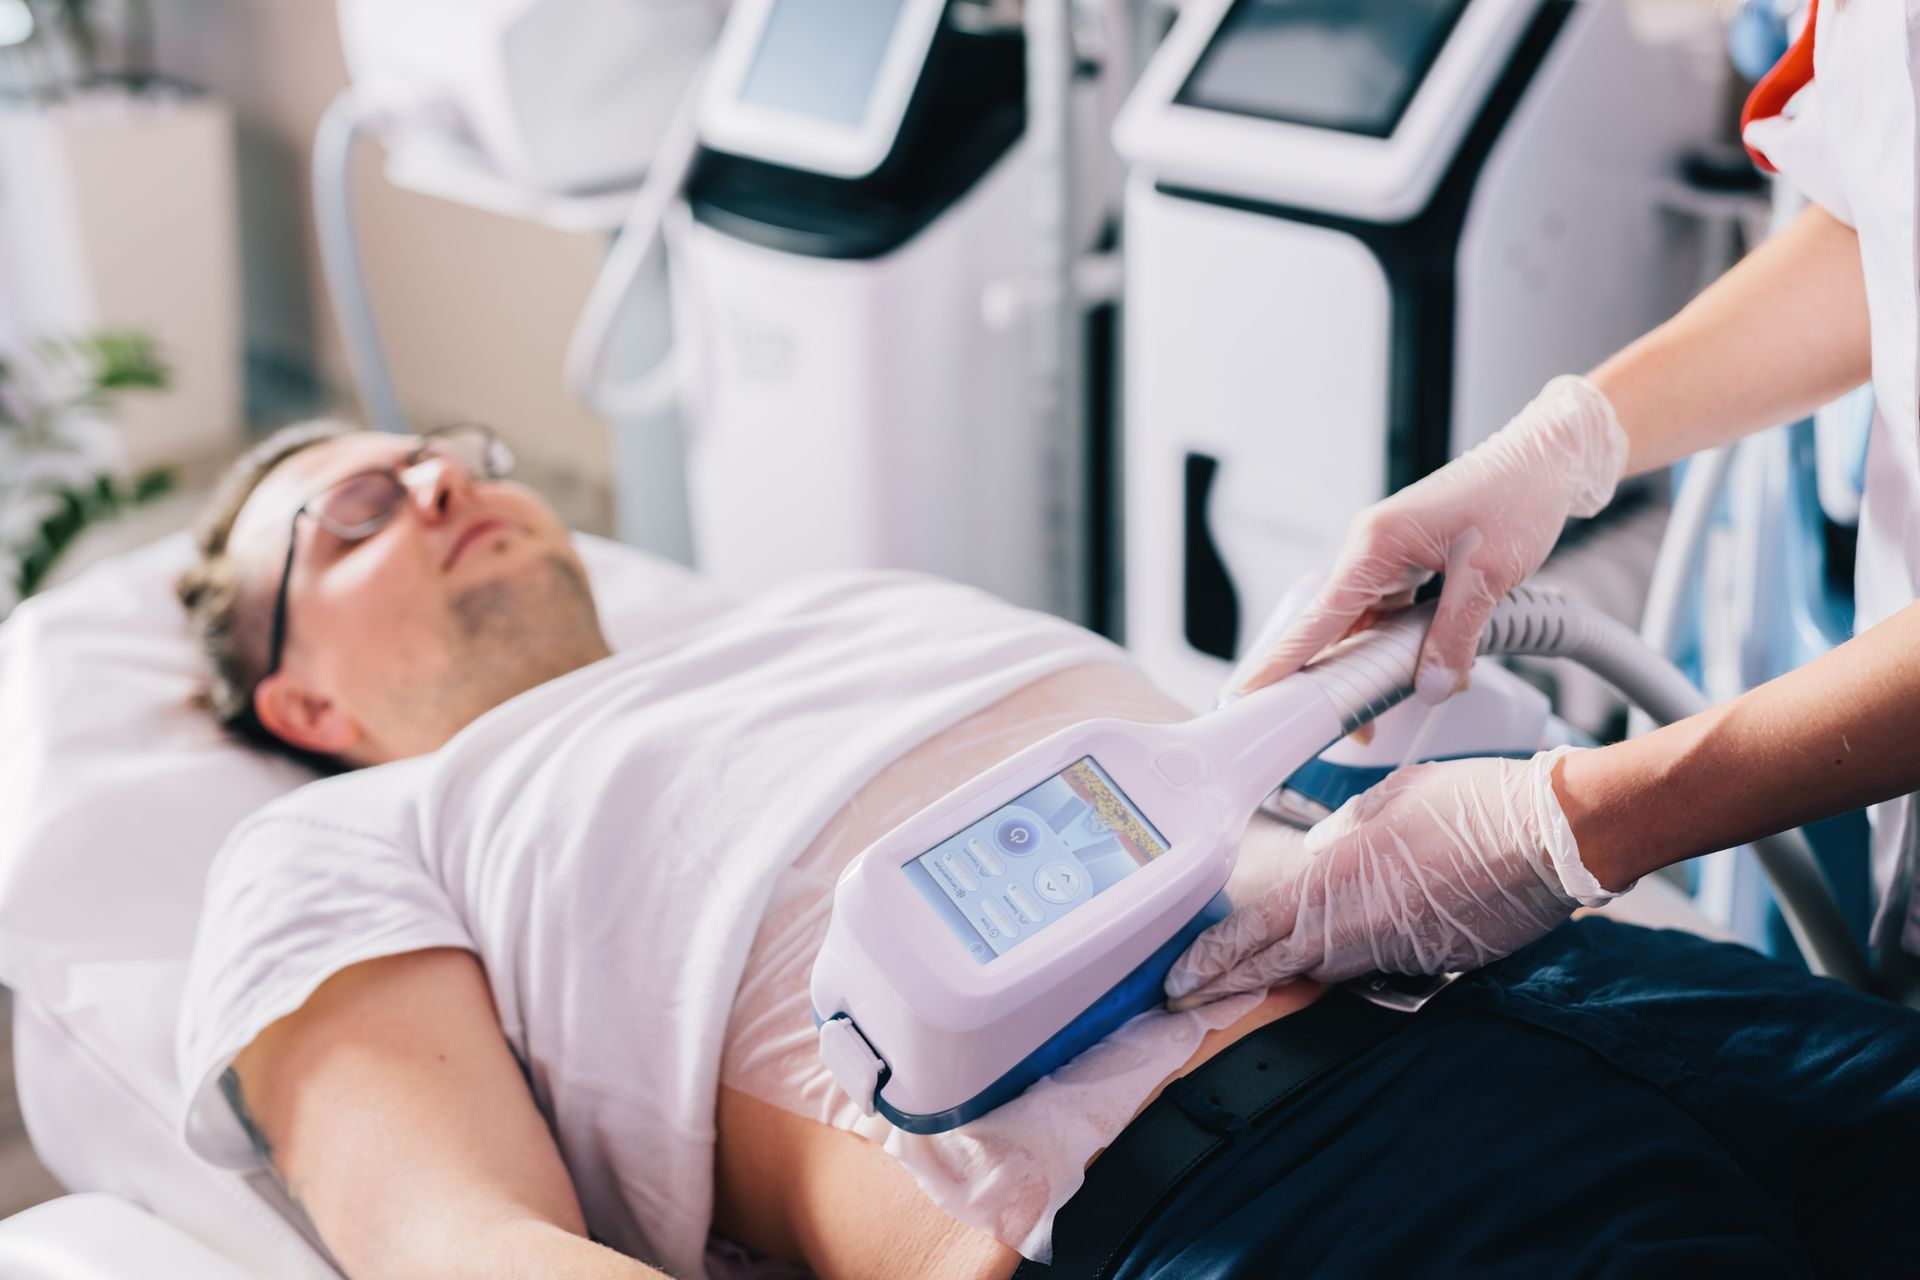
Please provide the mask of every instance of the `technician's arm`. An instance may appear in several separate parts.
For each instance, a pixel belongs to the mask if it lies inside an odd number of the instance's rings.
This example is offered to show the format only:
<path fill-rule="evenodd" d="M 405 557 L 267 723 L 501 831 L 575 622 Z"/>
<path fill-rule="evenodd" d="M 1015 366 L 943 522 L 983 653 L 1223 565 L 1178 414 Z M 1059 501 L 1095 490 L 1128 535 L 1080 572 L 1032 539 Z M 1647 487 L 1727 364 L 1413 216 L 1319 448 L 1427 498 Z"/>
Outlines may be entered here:
<path fill-rule="evenodd" d="M 1914 727 L 1920 723 L 1920 605 L 1913 605 L 1832 652 L 1720 706 L 1642 737 L 1564 757 L 1553 783 L 1585 865 L 1602 885 L 1613 890 L 1660 866 L 1920 789 L 1920 753 L 1914 750 Z"/>
<path fill-rule="evenodd" d="M 1243 687 L 1253 689 L 1282 678 L 1376 613 L 1408 602 L 1415 587 L 1439 572 L 1446 578 L 1420 659 L 1415 690 L 1430 703 L 1447 695 L 1462 681 L 1493 604 L 1540 567 L 1570 515 L 1591 515 L 1609 500 L 1622 473 L 1646 470 L 1799 415 L 1867 379 L 1871 363 L 1866 298 L 1855 232 L 1813 206 L 1669 321 L 1583 378 L 1557 378 L 1502 430 L 1446 467 L 1371 507 L 1357 519 L 1322 591 L 1248 674 Z"/>
<path fill-rule="evenodd" d="M 1401 769 L 1315 827 L 1307 838 L 1312 857 L 1303 868 L 1205 932 L 1175 964 L 1166 985 L 1177 1009 L 1303 975 L 1334 982 L 1373 969 L 1429 973 L 1482 965 L 1543 935 L 1580 903 L 1597 905 L 1647 872 L 1676 861 L 1920 789 L 1920 756 L 1912 750 L 1912 726 L 1920 721 L 1920 607 L 1919 603 L 1812 663 L 1720 706 L 1649 735 L 1605 748 L 1544 752 L 1527 761 L 1461 759 Z"/>
<path fill-rule="evenodd" d="M 1691 454 L 1800 417 L 1866 381 L 1871 371 L 1866 293 L 1856 232 L 1816 205 L 1810 205 L 1793 223 L 1750 253 L 1676 316 L 1601 365 L 1588 378 L 1608 397 L 1629 440 L 1628 475 L 1653 470 Z"/>
<path fill-rule="evenodd" d="M 1727 705 L 1645 738 L 1605 749 L 1521 762 L 1461 761 L 1404 769 L 1315 828 L 1307 867 L 1203 934 L 1170 972 L 1167 992 L 1185 1005 L 1307 974 L 1331 982 L 1374 968 L 1425 973 L 1486 963 L 1542 934 L 1580 902 L 1597 903 L 1648 869 L 1920 787 L 1920 761 L 1902 735 L 1920 717 L 1920 616 L 1909 610 L 1815 663 Z M 1624 470 L 1644 470 L 1800 414 L 1866 379 L 1871 364 L 1865 292 L 1855 233 L 1820 209 L 1811 208 L 1673 319 L 1582 379 L 1558 379 L 1493 439 L 1362 515 L 1327 585 L 1245 681 L 1251 689 L 1287 675 L 1375 611 L 1403 602 L 1422 579 L 1443 570 L 1447 579 L 1420 658 L 1417 690 L 1432 701 L 1462 679 L 1494 603 L 1544 562 L 1568 515 L 1596 511 Z"/>
<path fill-rule="evenodd" d="M 300 1010 L 269 1027 L 234 1063 L 244 1118 L 275 1169 L 351 1277 L 408 1277 L 549 1276 L 577 1280 L 644 1277 L 662 1274 L 590 1241 L 567 1171 L 504 1039 L 480 965 L 464 950 L 432 950 L 375 960 L 347 968 L 324 983 Z"/>

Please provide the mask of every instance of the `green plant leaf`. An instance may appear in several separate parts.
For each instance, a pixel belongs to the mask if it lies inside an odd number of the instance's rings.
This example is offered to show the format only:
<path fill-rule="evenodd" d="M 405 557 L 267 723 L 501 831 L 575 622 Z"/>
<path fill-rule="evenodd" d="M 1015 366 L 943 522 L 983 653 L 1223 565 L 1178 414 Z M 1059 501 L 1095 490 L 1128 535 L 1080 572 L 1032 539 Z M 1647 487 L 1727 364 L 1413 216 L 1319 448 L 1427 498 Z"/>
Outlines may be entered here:
<path fill-rule="evenodd" d="M 136 477 L 133 483 L 132 500 L 134 504 L 144 504 L 170 493 L 175 488 L 176 476 L 172 470 L 161 468 L 147 471 Z"/>
<path fill-rule="evenodd" d="M 85 436 L 61 431 L 61 424 L 72 413 L 91 408 L 104 408 L 122 392 L 165 389 L 172 375 L 146 334 L 132 330 L 108 330 L 76 338 L 41 340 L 30 347 L 30 357 L 49 377 L 25 382 L 16 379 L 16 370 L 0 363 L 0 428 L 18 431 L 14 451 L 30 454 L 49 452 L 85 453 Z M 92 476 L 51 494 L 58 504 L 28 539 L 27 545 L 8 548 L 17 559 L 19 594 L 28 596 L 42 586 L 60 556 L 91 525 L 172 491 L 176 474 L 165 468 L 151 469 L 125 482 L 108 470 L 103 459 Z M 0 475 L 0 502 L 11 494 L 32 499 L 25 489 L 10 487 L 7 475 Z M 65 389 L 44 391 L 36 398 L 35 387 Z"/>
<path fill-rule="evenodd" d="M 150 338 L 142 332 L 127 330 L 102 331 L 80 341 L 81 349 L 91 364 L 91 381 L 94 391 L 110 394 L 128 390 L 164 390 L 170 382 L 170 371 L 160 359 Z"/>

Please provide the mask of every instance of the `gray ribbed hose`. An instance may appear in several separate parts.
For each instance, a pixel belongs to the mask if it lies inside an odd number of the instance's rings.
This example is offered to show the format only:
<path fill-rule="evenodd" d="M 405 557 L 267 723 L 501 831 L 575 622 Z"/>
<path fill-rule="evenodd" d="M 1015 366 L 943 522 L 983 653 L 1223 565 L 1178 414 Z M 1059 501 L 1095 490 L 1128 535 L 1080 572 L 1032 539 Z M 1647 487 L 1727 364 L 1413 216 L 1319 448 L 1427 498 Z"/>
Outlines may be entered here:
<path fill-rule="evenodd" d="M 1569 602 L 1555 593 L 1522 586 L 1499 602 L 1481 638 L 1480 654 L 1550 656 L 1574 660 L 1602 678 L 1659 724 L 1669 724 L 1708 708 L 1706 697 L 1672 664 L 1646 646 L 1632 630 L 1603 613 Z M 1432 619 L 1434 604 L 1430 602 L 1405 610 L 1337 646 L 1303 672 L 1332 696 L 1347 732 L 1366 723 L 1410 695 L 1419 651 Z M 1795 829 L 1752 842 L 1757 856 L 1774 887 L 1784 917 L 1811 970 L 1860 988 L 1870 986 L 1870 969 L 1839 910 L 1828 883 L 1803 835 Z"/>

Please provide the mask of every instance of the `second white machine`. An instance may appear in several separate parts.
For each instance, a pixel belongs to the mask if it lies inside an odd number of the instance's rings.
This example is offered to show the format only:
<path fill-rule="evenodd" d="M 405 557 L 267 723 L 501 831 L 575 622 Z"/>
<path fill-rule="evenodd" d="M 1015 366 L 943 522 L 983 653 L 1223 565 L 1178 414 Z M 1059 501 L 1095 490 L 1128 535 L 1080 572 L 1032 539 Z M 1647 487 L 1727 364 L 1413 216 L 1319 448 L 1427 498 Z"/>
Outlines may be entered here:
<path fill-rule="evenodd" d="M 1126 162 L 1126 638 L 1159 681 L 1198 705 L 1290 582 L 1332 561 L 1353 515 L 1490 435 L 1552 375 L 1585 369 L 1678 309 L 1700 278 L 1701 225 L 1684 213 L 1683 158 L 1716 137 L 1723 61 L 1710 15 L 1702 30 L 1713 47 L 1636 28 L 1631 0 L 1198 0 L 1186 6 L 1122 112 L 1115 137 Z"/>
<path fill-rule="evenodd" d="M 966 0 L 741 0 L 727 19 L 698 110 L 698 150 L 666 229 L 695 561 L 733 590 L 752 590 L 804 571 L 832 567 L 911 567 L 983 586 L 1015 602 L 1086 614 L 1081 368 L 1065 327 L 1080 313 L 1070 271 L 1117 208 L 1117 166 L 1106 138 L 1125 64 L 1116 5 L 1073 4 L 1089 21 L 1069 27 L 1066 5 L 1009 22 L 995 6 Z M 1082 59 L 1087 31 L 1102 31 L 1102 60 Z"/>

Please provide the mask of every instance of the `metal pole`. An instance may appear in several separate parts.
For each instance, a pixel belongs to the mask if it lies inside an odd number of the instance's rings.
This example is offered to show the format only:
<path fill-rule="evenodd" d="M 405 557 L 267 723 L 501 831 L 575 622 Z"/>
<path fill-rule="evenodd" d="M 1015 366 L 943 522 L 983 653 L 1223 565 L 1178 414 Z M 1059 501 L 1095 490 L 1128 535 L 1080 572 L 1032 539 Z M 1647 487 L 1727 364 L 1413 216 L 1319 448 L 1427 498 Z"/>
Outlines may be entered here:
<path fill-rule="evenodd" d="M 1032 208 L 1035 253 L 1032 338 L 1035 424 L 1048 440 L 1051 497 L 1047 548 L 1054 612 L 1083 624 L 1091 618 L 1087 577 L 1087 470 L 1083 392 L 1085 362 L 1082 315 L 1076 285 L 1077 261 L 1081 251 L 1073 150 L 1073 94 L 1077 62 L 1072 31 L 1072 0 L 1029 0 L 1025 7 L 1027 128 L 1035 175 Z"/>

